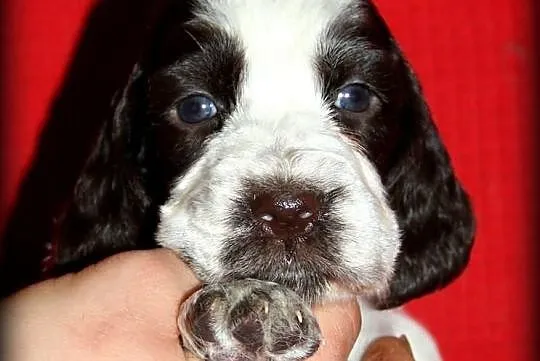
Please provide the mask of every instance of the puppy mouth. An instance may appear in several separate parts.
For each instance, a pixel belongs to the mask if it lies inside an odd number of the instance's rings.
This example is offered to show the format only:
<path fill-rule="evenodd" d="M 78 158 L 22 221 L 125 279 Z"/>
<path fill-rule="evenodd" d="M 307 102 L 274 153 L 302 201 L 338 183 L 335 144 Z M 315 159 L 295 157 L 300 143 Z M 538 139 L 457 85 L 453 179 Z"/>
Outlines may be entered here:
<path fill-rule="evenodd" d="M 340 227 L 339 222 L 332 220 L 332 213 L 327 209 L 328 204 L 321 193 L 305 192 L 288 192 L 278 194 L 260 193 L 252 197 L 248 207 L 237 213 L 241 219 L 236 221 L 240 232 L 226 240 L 221 262 L 226 270 L 224 280 L 251 278 L 276 282 L 291 288 L 307 300 L 315 300 L 326 291 L 330 282 L 339 278 L 340 269 L 338 261 L 340 257 L 339 241 L 336 236 Z"/>
<path fill-rule="evenodd" d="M 290 266 L 293 262 L 300 264 L 310 259 L 309 243 L 312 242 L 308 235 L 301 237 L 297 237 L 293 236 L 285 238 L 264 238 L 259 241 L 268 243 L 271 248 L 273 253 L 276 255 L 272 258 L 280 264 Z"/>
<path fill-rule="evenodd" d="M 238 249 L 225 255 L 222 260 L 226 266 L 223 281 L 229 281 L 239 279 L 249 278 L 275 282 L 292 289 L 305 299 L 313 302 L 326 292 L 330 282 L 335 281 L 335 273 L 338 268 L 332 257 L 323 258 L 321 252 L 311 250 L 297 243 L 293 246 L 289 243 L 276 241 L 266 247 L 261 247 L 257 250 L 252 247 L 241 254 Z"/>
<path fill-rule="evenodd" d="M 366 289 L 374 287 L 369 282 L 365 284 L 362 280 L 362 275 L 352 270 L 343 261 L 343 255 L 339 245 L 340 240 L 336 237 L 323 232 L 313 232 L 318 234 L 307 235 L 303 237 L 275 238 L 255 238 L 247 236 L 242 239 L 236 238 L 227 240 L 221 260 L 223 272 L 220 280 L 225 282 L 248 278 L 274 282 L 287 287 L 294 291 L 309 303 L 313 304 L 322 300 L 334 289 L 348 290 L 343 293 L 363 293 Z"/>

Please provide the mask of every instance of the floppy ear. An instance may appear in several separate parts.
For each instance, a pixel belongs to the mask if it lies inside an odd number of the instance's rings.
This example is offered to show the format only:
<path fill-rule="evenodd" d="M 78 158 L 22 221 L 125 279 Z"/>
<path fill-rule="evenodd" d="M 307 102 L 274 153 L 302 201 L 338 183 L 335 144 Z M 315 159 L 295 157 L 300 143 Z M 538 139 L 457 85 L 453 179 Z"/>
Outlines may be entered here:
<path fill-rule="evenodd" d="M 472 246 L 475 228 L 475 223 L 470 203 L 467 195 L 454 174 L 447 151 L 442 143 L 423 97 L 418 83 L 409 66 L 405 64 L 408 73 L 406 82 L 408 89 L 404 105 L 398 116 L 400 127 L 398 145 L 383 178 L 392 207 L 397 214 L 400 227 L 402 231 L 402 246 L 397 261 L 395 274 L 390 284 L 389 291 L 385 298 L 377 301 L 378 307 L 383 308 L 395 307 L 409 300 L 443 287 L 459 275 L 467 265 Z"/>
<path fill-rule="evenodd" d="M 152 237 L 144 237 L 142 225 L 147 223 L 148 212 L 151 202 L 146 190 L 144 157 L 145 147 L 143 138 L 144 130 L 144 123 L 134 121 L 140 111 L 137 107 L 142 103 L 140 73 L 136 66 L 123 90 L 116 95 L 110 117 L 104 123 L 96 145 L 87 162 L 85 167 L 76 184 L 71 201 L 58 225 L 56 234 L 57 252 L 57 272 L 72 271 L 117 252 L 137 248 L 145 248 L 151 246 Z"/>

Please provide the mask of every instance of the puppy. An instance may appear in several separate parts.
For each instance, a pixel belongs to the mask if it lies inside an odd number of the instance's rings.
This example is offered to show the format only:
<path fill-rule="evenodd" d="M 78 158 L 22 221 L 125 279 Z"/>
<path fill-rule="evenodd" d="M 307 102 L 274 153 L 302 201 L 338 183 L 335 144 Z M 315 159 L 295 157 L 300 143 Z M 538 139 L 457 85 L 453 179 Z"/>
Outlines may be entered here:
<path fill-rule="evenodd" d="M 199 357 L 211 360 L 299 360 L 314 354 L 321 340 L 318 327 L 308 305 L 345 297 L 358 297 L 363 317 L 362 331 L 349 360 L 358 360 L 375 337 L 406 335 L 416 361 L 432 361 L 440 359 L 435 343 L 426 331 L 400 310 L 386 310 L 442 287 L 457 277 L 467 264 L 473 240 L 474 222 L 469 200 L 455 176 L 416 79 L 392 35 L 372 3 L 365 0 L 195 0 L 190 2 L 174 1 L 155 30 L 155 37 L 114 104 L 114 114 L 107 122 L 80 178 L 59 229 L 57 266 L 66 269 L 79 267 L 120 251 L 158 245 L 175 250 L 207 285 L 183 306 L 179 319 L 184 345 Z"/>

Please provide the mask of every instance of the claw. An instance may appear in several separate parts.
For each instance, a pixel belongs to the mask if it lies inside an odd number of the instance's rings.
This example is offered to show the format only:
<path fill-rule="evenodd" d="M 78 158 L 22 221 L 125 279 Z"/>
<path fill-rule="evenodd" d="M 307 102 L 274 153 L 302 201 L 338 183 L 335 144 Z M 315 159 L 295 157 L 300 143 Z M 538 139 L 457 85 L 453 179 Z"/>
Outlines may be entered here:
<path fill-rule="evenodd" d="M 300 311 L 296 311 L 296 315 L 299 322 L 299 323 L 303 323 L 303 317 L 301 312 Z"/>

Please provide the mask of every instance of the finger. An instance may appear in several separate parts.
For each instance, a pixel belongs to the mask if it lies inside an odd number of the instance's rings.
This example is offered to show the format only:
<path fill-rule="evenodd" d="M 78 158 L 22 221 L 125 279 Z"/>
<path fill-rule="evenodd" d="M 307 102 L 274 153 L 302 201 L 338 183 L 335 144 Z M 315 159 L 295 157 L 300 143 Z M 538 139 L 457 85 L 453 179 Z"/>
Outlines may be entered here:
<path fill-rule="evenodd" d="M 368 347 L 361 360 L 364 361 L 376 361 L 380 360 L 389 361 L 415 361 L 409 344 L 405 337 L 397 338 L 398 337 L 384 336 L 386 337 L 381 337 L 372 342 Z"/>
<path fill-rule="evenodd" d="M 158 288 L 162 290 L 165 289 L 172 293 L 173 291 L 177 296 L 181 294 L 181 303 L 198 288 L 202 285 L 191 269 L 183 262 L 180 259 L 176 253 L 168 249 L 157 249 L 149 251 L 144 251 L 143 256 L 149 258 L 144 260 L 146 264 L 146 269 L 140 269 L 143 277 L 151 272 L 155 275 L 151 276 L 151 281 Z M 166 288 L 161 286 L 167 286 Z"/>
<path fill-rule="evenodd" d="M 71 303 L 76 305 L 74 312 L 84 309 L 87 313 L 99 314 L 106 318 L 122 317 L 125 325 L 129 319 L 135 322 L 144 323 L 145 327 L 154 329 L 162 335 L 177 333 L 176 319 L 179 306 L 200 284 L 193 273 L 172 251 L 163 249 L 126 252 L 112 256 L 69 277 L 63 282 L 62 278 L 56 280 L 57 283 L 63 283 L 67 296 Z"/>
<path fill-rule="evenodd" d="M 351 299 L 314 307 L 314 312 L 319 322 L 322 334 L 322 341 L 318 352 L 309 361 L 341 361 L 346 360 L 359 334 L 361 325 L 361 316 L 359 307 L 356 299 Z"/>
<path fill-rule="evenodd" d="M 94 283 L 98 286 L 109 287 L 112 283 L 126 288 L 133 287 L 138 287 L 145 290 L 144 294 L 153 295 L 152 297 L 165 296 L 169 294 L 186 297 L 201 284 L 189 267 L 179 259 L 175 253 L 166 249 L 149 250 L 124 252 L 110 257 L 92 266 L 73 276 L 72 280 L 85 286 L 89 283 Z"/>

